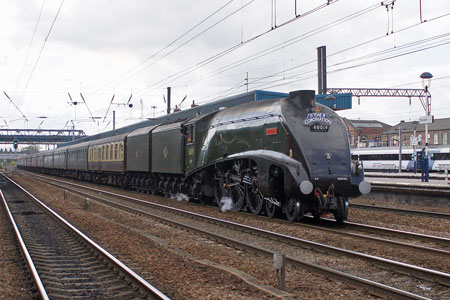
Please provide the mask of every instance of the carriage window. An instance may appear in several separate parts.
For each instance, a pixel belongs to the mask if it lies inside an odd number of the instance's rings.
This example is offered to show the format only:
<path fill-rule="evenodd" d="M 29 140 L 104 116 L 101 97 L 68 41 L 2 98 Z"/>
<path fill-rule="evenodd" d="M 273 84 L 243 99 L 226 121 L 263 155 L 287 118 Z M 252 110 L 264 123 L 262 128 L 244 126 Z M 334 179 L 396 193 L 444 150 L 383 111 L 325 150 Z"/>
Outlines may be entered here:
<path fill-rule="evenodd" d="M 123 160 L 124 150 L 124 146 L 122 142 L 119 147 L 119 159 L 122 160 Z"/>
<path fill-rule="evenodd" d="M 118 158 L 118 144 L 116 144 L 118 143 L 114 144 L 114 159 L 117 160 Z"/>
<path fill-rule="evenodd" d="M 101 159 L 104 160 L 105 160 L 106 155 L 105 150 L 106 152 L 106 147 L 104 146 L 102 146 L 102 155 Z"/>

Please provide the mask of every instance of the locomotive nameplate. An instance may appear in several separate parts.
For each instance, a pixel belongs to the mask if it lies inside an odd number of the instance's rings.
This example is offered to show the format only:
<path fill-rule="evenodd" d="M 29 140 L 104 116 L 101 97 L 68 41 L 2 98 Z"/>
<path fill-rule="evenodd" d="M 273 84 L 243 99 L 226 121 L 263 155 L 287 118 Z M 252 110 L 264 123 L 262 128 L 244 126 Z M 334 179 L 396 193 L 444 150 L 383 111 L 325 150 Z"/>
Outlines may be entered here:
<path fill-rule="evenodd" d="M 316 124 L 331 125 L 331 121 L 328 115 L 324 113 L 309 113 L 304 121 L 304 125 Z"/>
<path fill-rule="evenodd" d="M 329 129 L 329 125 L 315 124 L 311 126 L 310 127 L 310 131 L 313 132 L 328 132 Z"/>

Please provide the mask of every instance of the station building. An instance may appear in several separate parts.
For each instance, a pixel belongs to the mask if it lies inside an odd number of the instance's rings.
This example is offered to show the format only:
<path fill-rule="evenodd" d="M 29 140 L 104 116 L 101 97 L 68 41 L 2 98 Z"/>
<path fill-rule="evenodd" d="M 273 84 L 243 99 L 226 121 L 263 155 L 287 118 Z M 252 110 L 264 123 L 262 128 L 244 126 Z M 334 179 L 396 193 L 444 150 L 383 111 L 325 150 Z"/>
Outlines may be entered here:
<path fill-rule="evenodd" d="M 411 121 L 407 122 L 403 121 L 393 126 L 374 120 L 352 120 L 343 118 L 349 133 L 349 142 L 351 147 L 360 147 L 398 147 L 400 142 L 400 134 L 402 146 L 412 146 L 413 140 L 417 141 L 417 146 L 425 146 L 425 125 L 421 124 L 417 121 Z M 429 145 L 450 145 L 450 118 L 443 118 L 441 119 L 434 119 L 433 123 L 428 124 L 428 135 Z"/>
<path fill-rule="evenodd" d="M 402 146 L 410 146 L 415 136 L 419 147 L 420 146 L 425 144 L 425 125 L 415 121 L 409 122 L 401 121 L 401 122 L 390 128 L 383 133 L 382 138 L 388 142 L 387 146 L 398 146 L 399 144 L 400 132 L 401 134 Z M 443 118 L 441 119 L 434 119 L 433 123 L 428 124 L 428 141 L 429 145 L 449 145 L 450 129 L 450 118 Z"/>
<path fill-rule="evenodd" d="M 358 142 L 360 147 L 376 147 L 387 146 L 388 143 L 386 135 L 383 135 L 383 133 L 390 129 L 392 126 L 382 122 L 375 120 L 354 120 L 343 118 L 347 128 L 349 136 L 349 142 L 351 147 L 358 147 Z"/>

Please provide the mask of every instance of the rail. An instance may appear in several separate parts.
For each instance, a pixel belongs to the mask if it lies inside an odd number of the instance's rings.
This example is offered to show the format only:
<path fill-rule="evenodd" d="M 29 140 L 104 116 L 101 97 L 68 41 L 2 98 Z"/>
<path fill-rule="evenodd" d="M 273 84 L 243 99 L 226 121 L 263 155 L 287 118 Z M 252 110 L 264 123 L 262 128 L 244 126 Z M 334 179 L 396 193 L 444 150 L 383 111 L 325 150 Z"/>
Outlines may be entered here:
<path fill-rule="evenodd" d="M 42 300 L 50 300 L 40 278 L 30 254 L 25 244 L 19 229 L 11 212 L 1 189 L 0 188 L 0 193 L 2 200 L 3 205 L 5 209 L 9 220 L 13 228 L 19 244 L 19 246 L 23 255 L 38 292 Z"/>
<path fill-rule="evenodd" d="M 69 189 L 78 194 L 114 207 L 141 215 L 145 215 L 173 225 L 203 234 L 211 237 L 216 240 L 221 240 L 226 244 L 231 245 L 237 248 L 244 248 L 268 256 L 272 256 L 273 252 L 267 249 L 251 245 L 206 231 L 202 229 L 175 221 L 152 213 L 120 204 L 104 199 L 102 195 L 108 195 L 140 203 L 145 205 L 157 207 L 161 209 L 169 209 L 180 214 L 187 214 L 209 220 L 209 222 L 218 222 L 225 225 L 239 228 L 239 230 L 248 231 L 262 235 L 271 235 L 271 238 L 278 238 L 286 241 L 292 243 L 304 244 L 308 247 L 316 248 L 341 254 L 352 257 L 358 257 L 389 268 L 393 268 L 401 273 L 408 274 L 412 273 L 423 279 L 430 280 L 430 279 L 445 285 L 450 285 L 450 275 L 442 272 L 431 270 L 402 263 L 357 252 L 330 246 L 256 228 L 249 226 L 207 216 L 200 215 L 192 212 L 159 204 L 151 203 L 132 197 L 94 188 L 84 186 L 55 179 L 51 180 L 90 190 L 101 194 L 100 196 L 90 194 L 69 188 Z M 428 299 L 423 297 L 404 291 L 378 283 L 321 266 L 302 261 L 292 257 L 287 256 L 286 260 L 292 264 L 299 265 L 317 274 L 323 274 L 349 283 L 353 286 L 362 287 L 369 289 L 377 295 L 392 297 L 396 299 Z M 67 188 L 51 182 L 50 184 L 67 189 Z"/>
<path fill-rule="evenodd" d="M 82 240 L 93 248 L 97 250 L 101 255 L 109 261 L 128 277 L 132 282 L 141 288 L 145 292 L 153 297 L 153 299 L 170 300 L 170 298 L 165 295 L 152 285 L 146 281 L 141 277 L 116 258 L 92 240 L 60 216 L 54 211 L 49 207 L 9 177 L 4 175 L 9 181 L 15 185 L 25 193 L 31 198 L 40 206 L 52 216 L 57 220 L 63 224 L 79 236 Z"/>
<path fill-rule="evenodd" d="M 361 204 L 351 203 L 350 206 L 351 208 L 364 209 L 372 210 L 385 211 L 391 212 L 399 214 L 414 215 L 416 216 L 429 217 L 446 219 L 450 219 L 450 214 L 444 213 L 435 212 L 427 211 L 411 210 L 396 208 L 381 206 L 377 206 Z"/>

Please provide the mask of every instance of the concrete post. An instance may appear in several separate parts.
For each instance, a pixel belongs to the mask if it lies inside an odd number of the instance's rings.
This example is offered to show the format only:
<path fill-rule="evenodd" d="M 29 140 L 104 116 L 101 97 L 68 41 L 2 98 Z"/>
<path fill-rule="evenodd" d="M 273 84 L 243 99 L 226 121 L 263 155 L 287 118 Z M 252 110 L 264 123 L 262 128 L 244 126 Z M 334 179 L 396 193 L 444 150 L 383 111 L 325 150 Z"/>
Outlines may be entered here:
<path fill-rule="evenodd" d="M 275 284 L 279 289 L 284 291 L 285 289 L 286 265 L 285 267 L 285 255 L 283 254 L 278 253 L 274 253 L 273 258 L 273 264 L 276 271 Z"/>

